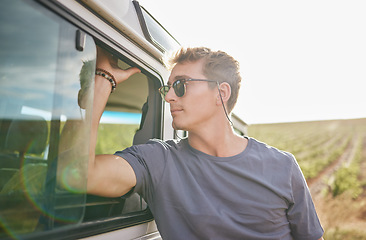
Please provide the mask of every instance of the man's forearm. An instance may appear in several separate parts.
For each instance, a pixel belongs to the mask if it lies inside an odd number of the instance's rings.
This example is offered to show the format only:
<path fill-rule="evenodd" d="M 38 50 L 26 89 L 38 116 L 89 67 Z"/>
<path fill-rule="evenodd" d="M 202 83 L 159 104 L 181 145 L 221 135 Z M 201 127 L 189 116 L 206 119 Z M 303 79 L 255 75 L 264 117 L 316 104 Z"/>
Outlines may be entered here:
<path fill-rule="evenodd" d="M 97 139 L 97 135 L 100 119 L 111 91 L 111 85 L 109 81 L 100 76 L 95 76 L 95 85 L 93 103 L 92 107 L 86 109 L 86 111 L 91 111 L 91 126 L 82 120 L 74 120 L 68 119 L 63 128 L 60 140 L 58 165 L 57 170 L 57 181 L 60 188 L 68 188 L 73 191 L 84 192 L 86 187 L 86 182 L 82 179 L 87 179 L 86 176 L 92 174 L 95 161 L 95 151 Z M 88 162 L 81 160 L 80 157 L 85 156 L 84 154 L 88 154 Z M 86 136 L 90 136 L 88 140 L 85 139 Z"/>
<path fill-rule="evenodd" d="M 93 166 L 95 157 L 95 150 L 96 146 L 98 129 L 100 120 L 103 112 L 105 108 L 109 96 L 111 92 L 111 85 L 109 81 L 101 76 L 97 75 L 95 77 L 95 85 L 93 103 L 92 117 L 91 130 L 90 140 L 89 161 L 89 166 Z"/>

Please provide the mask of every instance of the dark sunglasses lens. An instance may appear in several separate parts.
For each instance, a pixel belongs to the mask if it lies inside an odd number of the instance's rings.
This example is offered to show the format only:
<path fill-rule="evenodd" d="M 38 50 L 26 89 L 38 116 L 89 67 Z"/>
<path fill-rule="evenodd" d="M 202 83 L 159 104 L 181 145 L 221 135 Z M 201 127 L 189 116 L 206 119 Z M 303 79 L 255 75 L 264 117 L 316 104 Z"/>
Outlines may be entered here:
<path fill-rule="evenodd" d="M 184 81 L 180 80 L 178 80 L 174 82 L 173 85 L 173 86 L 175 93 L 178 97 L 182 97 L 185 93 L 185 90 Z"/>
<path fill-rule="evenodd" d="M 159 91 L 163 99 L 164 99 L 170 88 L 169 86 L 161 86 L 163 87 L 159 88 Z"/>

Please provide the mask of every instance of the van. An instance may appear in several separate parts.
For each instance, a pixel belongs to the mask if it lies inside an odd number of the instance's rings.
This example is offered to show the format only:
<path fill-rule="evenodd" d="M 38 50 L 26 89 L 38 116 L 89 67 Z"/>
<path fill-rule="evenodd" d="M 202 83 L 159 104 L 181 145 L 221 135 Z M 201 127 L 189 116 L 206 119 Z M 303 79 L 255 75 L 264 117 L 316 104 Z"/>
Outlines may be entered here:
<path fill-rule="evenodd" d="M 80 171 L 86 171 L 88 156 L 95 67 L 96 49 L 100 47 L 118 59 L 119 68 L 138 67 L 141 71 L 119 85 L 110 96 L 98 130 L 97 154 L 112 153 L 135 144 L 143 143 L 152 138 L 168 139 L 185 137 L 187 133 L 172 129 L 168 103 L 164 104 L 157 89 L 168 81 L 169 72 L 162 60 L 163 56 L 178 49 L 181 45 L 153 16 L 136 1 L 128 0 L 2 0 L 0 11 L 0 197 L 0 239 L 161 239 L 147 203 L 137 194 L 127 198 L 106 198 L 89 195 L 72 187 L 58 184 L 63 176 L 57 165 L 67 160 L 77 162 Z M 246 134 L 246 124 L 233 114 L 236 131 L 242 135 Z M 79 179 L 80 186 L 86 187 L 87 177 Z"/>

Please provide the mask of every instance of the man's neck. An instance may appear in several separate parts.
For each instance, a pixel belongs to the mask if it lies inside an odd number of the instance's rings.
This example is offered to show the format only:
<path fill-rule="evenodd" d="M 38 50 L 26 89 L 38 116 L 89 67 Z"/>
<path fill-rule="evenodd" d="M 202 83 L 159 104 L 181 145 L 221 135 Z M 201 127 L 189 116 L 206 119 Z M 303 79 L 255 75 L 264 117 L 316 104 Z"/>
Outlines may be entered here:
<path fill-rule="evenodd" d="M 207 128 L 192 132 L 190 131 L 188 135 L 188 141 L 191 147 L 196 149 L 209 155 L 220 157 L 228 157 L 236 155 L 242 152 L 247 147 L 248 140 L 235 134 L 230 125 L 228 124 L 221 128 L 209 129 Z"/>

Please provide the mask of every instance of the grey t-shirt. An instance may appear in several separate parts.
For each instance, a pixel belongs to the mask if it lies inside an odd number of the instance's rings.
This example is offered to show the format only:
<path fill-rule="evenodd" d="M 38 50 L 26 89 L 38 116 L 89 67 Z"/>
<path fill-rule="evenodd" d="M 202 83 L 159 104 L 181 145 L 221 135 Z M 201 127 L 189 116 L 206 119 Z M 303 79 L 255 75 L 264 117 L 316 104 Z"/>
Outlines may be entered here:
<path fill-rule="evenodd" d="M 319 239 L 323 234 L 323 230 L 318 219 L 308 188 L 302 173 L 293 155 L 269 146 L 252 138 L 248 138 L 249 142 L 245 150 L 240 154 L 230 157 L 217 157 L 205 154 L 191 147 L 186 138 L 177 143 L 172 140 L 167 141 L 151 140 L 146 144 L 133 146 L 115 154 L 127 160 L 134 170 L 137 178 L 137 183 L 133 191 L 142 195 L 152 211 L 163 239 L 191 239 L 297 239 Z"/>

